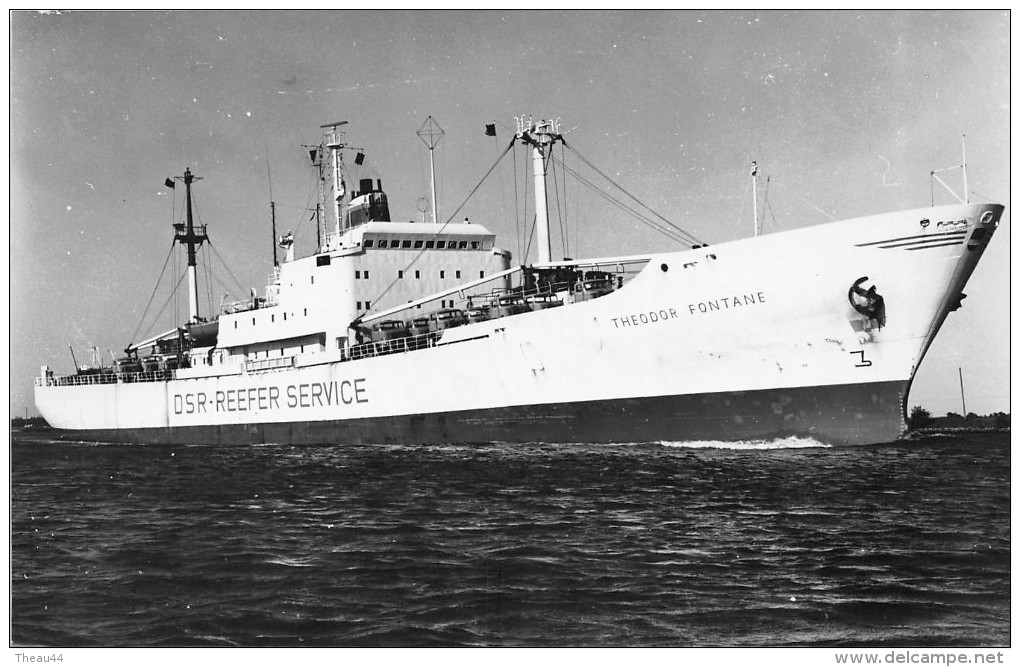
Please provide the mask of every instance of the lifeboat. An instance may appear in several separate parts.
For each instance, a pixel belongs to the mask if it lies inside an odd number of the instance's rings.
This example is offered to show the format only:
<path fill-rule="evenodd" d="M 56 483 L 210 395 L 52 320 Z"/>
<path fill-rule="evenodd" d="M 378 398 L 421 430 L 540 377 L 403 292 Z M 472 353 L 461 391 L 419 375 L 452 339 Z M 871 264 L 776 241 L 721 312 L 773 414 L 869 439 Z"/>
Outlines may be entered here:
<path fill-rule="evenodd" d="M 201 347 L 212 346 L 216 344 L 218 333 L 218 319 L 212 321 L 193 323 L 186 325 L 188 335 L 191 339 L 195 347 Z"/>

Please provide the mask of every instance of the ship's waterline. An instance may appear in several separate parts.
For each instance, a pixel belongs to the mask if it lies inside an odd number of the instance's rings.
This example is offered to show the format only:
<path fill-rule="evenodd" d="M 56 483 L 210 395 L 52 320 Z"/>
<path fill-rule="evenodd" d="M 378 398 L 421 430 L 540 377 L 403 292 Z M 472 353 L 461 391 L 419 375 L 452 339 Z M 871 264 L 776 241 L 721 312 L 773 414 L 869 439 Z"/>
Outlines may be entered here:
<path fill-rule="evenodd" d="M 255 422 L 152 428 L 96 429 L 66 432 L 61 437 L 112 442 L 243 444 L 287 443 L 304 444 L 480 443 L 484 442 L 615 443 L 696 440 L 730 441 L 806 437 L 825 444 L 844 445 L 894 441 L 903 430 L 902 406 L 906 388 L 903 382 L 888 382 L 851 385 L 624 399 L 540 405 L 523 405 L 465 411 L 407 414 L 372 418 L 277 422 Z"/>

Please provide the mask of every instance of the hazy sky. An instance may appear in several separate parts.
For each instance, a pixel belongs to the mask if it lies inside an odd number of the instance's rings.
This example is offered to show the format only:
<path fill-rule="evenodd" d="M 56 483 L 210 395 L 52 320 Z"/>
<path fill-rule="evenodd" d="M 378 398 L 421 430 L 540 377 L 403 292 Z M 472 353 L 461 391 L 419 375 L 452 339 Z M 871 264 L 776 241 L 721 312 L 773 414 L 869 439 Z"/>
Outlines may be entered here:
<path fill-rule="evenodd" d="M 15 12 L 11 18 L 11 411 L 20 416 L 32 403 L 32 380 L 42 364 L 71 372 L 70 343 L 82 363 L 93 345 L 119 352 L 132 340 L 169 249 L 182 201 L 162 183 L 188 166 L 199 176 L 196 203 L 214 246 L 244 287 L 263 289 L 271 266 L 267 154 L 280 231 L 294 229 L 301 255 L 314 247 L 315 226 L 308 222 L 314 181 L 304 144 L 316 144 L 322 123 L 348 119 L 348 139 L 368 155 L 357 176 L 382 178 L 394 219 L 415 219 L 418 199 L 428 194 L 428 152 L 415 133 L 430 113 L 447 132 L 436 152 L 440 212 L 452 213 L 508 143 L 514 115 L 561 118 L 572 147 L 658 212 L 707 242 L 716 243 L 752 234 L 748 164 L 756 159 L 770 180 L 766 231 L 786 229 L 931 203 L 930 171 L 960 163 L 960 136 L 966 133 L 971 199 L 1006 204 L 1004 221 L 967 288 L 965 307 L 950 316 L 919 372 L 909 399 L 939 414 L 960 408 L 957 368 L 964 367 L 969 412 L 1009 411 L 1009 12 L 250 12 L 72 12 Z M 682 248 L 567 182 L 570 254 L 575 257 Z M 459 213 L 492 229 L 519 260 L 512 160 Z M 203 313 L 227 291 L 244 298 L 212 254 L 215 283 L 201 288 Z M 141 334 L 169 329 L 171 316 L 152 322 L 168 291 L 157 297 Z M 496 140 L 483 135 L 485 123 L 501 123 Z M 936 191 L 936 203 L 951 203 L 947 193 Z M 959 190 L 959 174 L 945 177 Z"/>

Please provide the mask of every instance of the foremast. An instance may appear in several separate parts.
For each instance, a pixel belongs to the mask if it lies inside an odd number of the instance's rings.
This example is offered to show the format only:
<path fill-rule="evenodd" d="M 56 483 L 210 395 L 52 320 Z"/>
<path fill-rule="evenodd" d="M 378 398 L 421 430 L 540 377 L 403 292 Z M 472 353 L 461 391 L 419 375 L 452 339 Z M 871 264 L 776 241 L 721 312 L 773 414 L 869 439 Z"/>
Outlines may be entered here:
<path fill-rule="evenodd" d="M 529 117 L 515 117 L 517 124 L 517 138 L 532 146 L 532 153 L 535 187 L 536 226 L 538 259 L 542 264 L 551 262 L 551 244 L 549 230 L 548 205 L 546 185 L 547 165 L 552 155 L 552 147 L 556 141 L 562 141 L 562 136 L 559 131 L 559 120 L 541 120 L 536 123 Z"/>

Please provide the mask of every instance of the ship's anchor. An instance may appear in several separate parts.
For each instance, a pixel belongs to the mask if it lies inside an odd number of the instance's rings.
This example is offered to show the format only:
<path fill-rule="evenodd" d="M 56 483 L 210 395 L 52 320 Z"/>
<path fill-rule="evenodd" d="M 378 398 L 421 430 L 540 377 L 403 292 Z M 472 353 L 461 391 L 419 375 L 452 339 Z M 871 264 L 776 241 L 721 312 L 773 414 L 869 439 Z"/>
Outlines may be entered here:
<path fill-rule="evenodd" d="M 874 285 L 867 289 L 862 288 L 862 283 L 868 281 L 869 277 L 865 276 L 855 281 L 848 291 L 848 299 L 854 310 L 868 318 L 872 323 L 880 328 L 886 325 L 886 317 L 884 298 L 878 292 Z"/>

